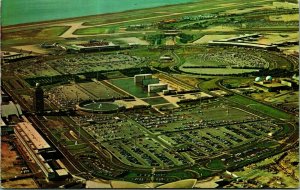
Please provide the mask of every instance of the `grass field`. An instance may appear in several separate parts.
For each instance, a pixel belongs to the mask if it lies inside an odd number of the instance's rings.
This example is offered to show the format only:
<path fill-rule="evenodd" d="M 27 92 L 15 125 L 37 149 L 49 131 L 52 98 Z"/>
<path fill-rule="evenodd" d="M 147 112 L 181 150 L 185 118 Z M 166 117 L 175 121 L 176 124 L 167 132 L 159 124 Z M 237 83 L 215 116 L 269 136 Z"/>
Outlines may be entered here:
<path fill-rule="evenodd" d="M 85 35 L 102 34 L 110 34 L 115 33 L 119 31 L 119 28 L 117 27 L 89 27 L 91 28 L 86 28 L 80 29 L 75 31 L 74 34 L 79 35 Z"/>
<path fill-rule="evenodd" d="M 235 95 L 228 98 L 233 101 L 244 105 L 250 107 L 250 108 L 264 113 L 264 114 L 283 119 L 291 119 L 292 117 L 292 116 L 284 112 L 271 107 L 266 105 L 261 104 L 257 102 L 241 96 L 239 95 Z"/>
<path fill-rule="evenodd" d="M 286 22 L 293 21 L 299 21 L 299 14 L 290 14 L 286 15 L 272 16 L 269 16 L 269 20 L 272 21 L 282 21 Z"/>
<path fill-rule="evenodd" d="M 180 68 L 180 70 L 184 72 L 198 74 L 215 75 L 227 75 L 238 74 L 245 73 L 258 72 L 258 70 L 256 69 L 241 69 L 223 68 Z"/>
<path fill-rule="evenodd" d="M 59 41 L 58 36 L 65 32 L 69 27 L 67 26 L 51 26 L 53 27 L 37 28 L 27 30 L 12 32 L 3 32 L 2 35 L 2 42 L 4 46 L 10 45 L 23 44 L 32 44 L 35 42 L 50 41 L 54 39 L 58 39 Z"/>
<path fill-rule="evenodd" d="M 233 87 L 239 87 L 243 84 L 247 84 L 252 82 L 254 81 L 254 77 L 250 78 L 249 78 L 239 77 L 241 78 L 237 78 L 227 79 L 223 80 L 223 85 L 225 85 L 229 84 Z"/>
<path fill-rule="evenodd" d="M 208 168 L 214 170 L 219 170 L 223 168 L 224 168 L 224 163 L 219 159 L 214 159 L 210 161 L 207 165 Z"/>

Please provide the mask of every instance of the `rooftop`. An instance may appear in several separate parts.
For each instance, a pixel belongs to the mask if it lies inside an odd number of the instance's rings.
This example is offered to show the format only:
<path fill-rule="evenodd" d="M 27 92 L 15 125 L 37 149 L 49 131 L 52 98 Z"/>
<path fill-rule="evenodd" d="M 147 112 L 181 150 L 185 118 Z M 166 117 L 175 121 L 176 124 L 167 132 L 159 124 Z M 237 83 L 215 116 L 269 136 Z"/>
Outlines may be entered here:
<path fill-rule="evenodd" d="M 5 105 L 1 105 L 1 111 L 2 109 L 1 116 L 2 117 L 7 117 L 13 115 L 17 115 L 19 117 L 21 114 L 22 116 L 22 111 L 20 105 L 18 104 L 14 104 L 14 103 L 10 101 L 9 104 Z"/>
<path fill-rule="evenodd" d="M 96 42 L 90 43 L 78 44 L 78 46 L 90 47 L 99 46 L 105 46 L 109 45 L 109 42 L 105 42 L 103 41 L 101 42 Z"/>
<path fill-rule="evenodd" d="M 6 123 L 1 119 L 3 118 L 0 118 L 0 122 L 1 126 L 2 127 L 6 126 Z"/>
<path fill-rule="evenodd" d="M 60 176 L 64 176 L 68 175 L 68 172 L 64 169 L 60 169 L 56 170 L 56 173 Z"/>
<path fill-rule="evenodd" d="M 152 76 L 152 74 L 139 74 L 135 75 L 135 77 L 138 76 Z"/>
<path fill-rule="evenodd" d="M 280 83 L 267 83 L 259 82 L 255 82 L 255 83 L 260 85 L 263 86 L 270 88 L 279 87 L 286 86 Z"/>
<path fill-rule="evenodd" d="M 19 127 L 26 135 L 38 150 L 49 148 L 50 148 L 50 146 L 45 140 L 39 133 L 32 125 L 31 123 L 25 122 L 22 122 L 18 123 L 17 127 Z"/>
<path fill-rule="evenodd" d="M 246 46 L 251 47 L 266 48 L 274 48 L 278 47 L 274 45 L 270 45 L 258 44 L 252 43 L 238 42 L 222 41 L 211 41 L 208 43 L 212 45 L 214 44 L 218 44 L 231 45 Z"/>
<path fill-rule="evenodd" d="M 159 83 L 157 84 L 150 84 L 147 86 L 164 86 L 169 84 Z"/>

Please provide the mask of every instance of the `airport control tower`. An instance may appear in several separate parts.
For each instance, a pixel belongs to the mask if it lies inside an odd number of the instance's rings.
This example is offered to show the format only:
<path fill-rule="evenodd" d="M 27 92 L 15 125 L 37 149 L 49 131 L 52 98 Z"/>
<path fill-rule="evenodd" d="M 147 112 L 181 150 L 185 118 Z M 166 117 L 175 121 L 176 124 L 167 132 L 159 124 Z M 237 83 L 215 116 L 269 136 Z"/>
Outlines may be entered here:
<path fill-rule="evenodd" d="M 33 98 L 33 101 L 34 111 L 38 113 L 42 113 L 44 110 L 44 92 L 39 83 L 37 83 L 36 86 Z"/>

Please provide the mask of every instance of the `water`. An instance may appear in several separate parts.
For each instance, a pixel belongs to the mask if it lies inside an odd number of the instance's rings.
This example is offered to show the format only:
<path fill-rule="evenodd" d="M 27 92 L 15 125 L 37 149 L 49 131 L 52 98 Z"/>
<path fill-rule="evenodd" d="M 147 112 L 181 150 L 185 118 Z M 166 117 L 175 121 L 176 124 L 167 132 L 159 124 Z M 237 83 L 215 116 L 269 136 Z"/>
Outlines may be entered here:
<path fill-rule="evenodd" d="M 68 18 L 84 16 L 117 12 L 129 10 L 154 7 L 166 5 L 184 3 L 198 1 L 196 0 L 2 0 L 2 26 L 5 26 L 18 24 L 34 22 L 51 20 Z"/>

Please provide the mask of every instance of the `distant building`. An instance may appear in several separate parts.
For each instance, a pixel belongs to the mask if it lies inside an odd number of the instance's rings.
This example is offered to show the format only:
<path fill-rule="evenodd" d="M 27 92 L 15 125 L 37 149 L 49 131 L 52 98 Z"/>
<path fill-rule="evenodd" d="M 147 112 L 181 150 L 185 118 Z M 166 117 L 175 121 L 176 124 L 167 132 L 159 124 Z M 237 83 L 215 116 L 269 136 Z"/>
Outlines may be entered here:
<path fill-rule="evenodd" d="M 160 58 L 161 61 L 171 61 L 174 59 L 170 56 L 166 55 L 162 56 Z"/>
<path fill-rule="evenodd" d="M 267 76 L 265 80 L 268 81 L 272 81 L 273 80 L 272 76 Z"/>
<path fill-rule="evenodd" d="M 263 80 L 262 79 L 261 77 L 256 77 L 255 80 L 255 82 L 259 82 Z"/>
<path fill-rule="evenodd" d="M 273 44 L 269 45 L 264 44 L 260 44 L 253 42 L 256 40 L 260 37 L 261 37 L 261 34 L 257 33 L 253 33 L 255 34 L 247 34 L 235 37 L 225 39 L 210 41 L 208 44 L 212 46 L 229 46 L 242 47 L 249 48 L 262 49 L 274 51 L 279 51 L 278 46 Z"/>
<path fill-rule="evenodd" d="M 273 51 L 279 51 L 278 47 L 275 45 L 270 45 L 258 44 L 252 43 L 242 42 L 222 41 L 210 41 L 208 44 L 208 45 L 213 46 L 228 46 L 243 47 L 247 48 L 262 49 Z"/>
<path fill-rule="evenodd" d="M 299 89 L 299 86 L 297 82 L 290 79 L 282 79 L 281 82 L 281 84 L 285 85 L 294 89 Z"/>
<path fill-rule="evenodd" d="M 135 75 L 134 78 L 134 83 L 135 85 L 139 84 L 142 85 L 143 81 L 143 80 L 148 79 L 152 79 L 152 74 L 138 74 L 140 75 Z"/>
<path fill-rule="evenodd" d="M 164 90 L 168 90 L 168 84 L 151 84 L 149 85 L 148 86 L 148 91 L 149 93 L 154 92 L 163 92 Z"/>
<path fill-rule="evenodd" d="M 44 92 L 39 83 L 37 83 L 36 86 L 33 98 L 33 102 L 34 110 L 35 112 L 40 113 L 44 112 Z"/>
<path fill-rule="evenodd" d="M 67 51 L 73 52 L 71 51 L 80 52 L 89 52 L 106 51 L 119 50 L 121 47 L 112 43 L 101 41 L 102 42 L 97 42 L 81 44 L 71 45 L 67 47 Z"/>
<path fill-rule="evenodd" d="M 254 82 L 254 86 L 256 86 L 260 88 L 265 91 L 272 92 L 274 92 L 282 90 L 286 90 L 290 89 L 290 87 L 282 84 L 280 83 L 272 83 L 268 81 L 264 82 Z"/>
<path fill-rule="evenodd" d="M 157 78 L 153 78 L 149 79 L 145 79 L 142 81 L 143 87 L 146 87 L 151 84 L 158 84 L 159 83 L 159 79 Z"/>
<path fill-rule="evenodd" d="M 19 53 L 15 52 L 1 52 L 0 56 L 2 61 L 5 62 L 13 62 L 15 61 L 31 58 L 35 56 L 30 53 L 21 53 L 22 50 L 21 49 Z"/>
<path fill-rule="evenodd" d="M 177 91 L 173 89 L 169 89 L 167 90 L 163 90 L 163 94 L 166 95 L 173 95 L 177 94 Z"/>

